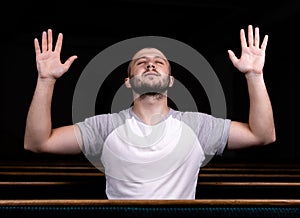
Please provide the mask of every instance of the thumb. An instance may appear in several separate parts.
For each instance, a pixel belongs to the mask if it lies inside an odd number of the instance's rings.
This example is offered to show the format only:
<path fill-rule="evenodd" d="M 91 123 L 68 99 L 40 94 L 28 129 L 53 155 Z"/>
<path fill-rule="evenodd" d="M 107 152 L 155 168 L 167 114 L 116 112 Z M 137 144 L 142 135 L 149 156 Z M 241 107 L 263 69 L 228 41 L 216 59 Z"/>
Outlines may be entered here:
<path fill-rule="evenodd" d="M 235 64 L 238 60 L 238 58 L 237 58 L 232 50 L 228 50 L 229 57 L 233 64 Z"/>
<path fill-rule="evenodd" d="M 78 58 L 75 54 L 74 56 L 72 56 L 65 61 L 64 65 L 68 68 L 69 68 L 74 61 L 74 60 Z"/>

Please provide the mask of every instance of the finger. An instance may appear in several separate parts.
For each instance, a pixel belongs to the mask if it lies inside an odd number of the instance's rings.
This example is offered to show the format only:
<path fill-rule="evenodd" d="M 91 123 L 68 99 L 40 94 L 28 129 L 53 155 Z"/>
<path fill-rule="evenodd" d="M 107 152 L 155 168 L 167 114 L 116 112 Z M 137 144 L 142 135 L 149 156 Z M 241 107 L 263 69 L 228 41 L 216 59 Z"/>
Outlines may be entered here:
<path fill-rule="evenodd" d="M 63 35 L 62 33 L 59 33 L 57 41 L 55 47 L 55 51 L 59 53 L 61 52 L 62 45 Z"/>
<path fill-rule="evenodd" d="M 47 35 L 45 31 L 43 31 L 42 36 L 42 52 L 46 52 L 47 50 Z"/>
<path fill-rule="evenodd" d="M 233 51 L 229 50 L 228 51 L 229 57 L 233 64 L 235 64 L 238 60 L 238 59 L 235 55 Z"/>
<path fill-rule="evenodd" d="M 52 43 L 53 39 L 52 34 L 52 30 L 50 29 L 48 29 L 48 50 L 52 51 Z"/>
<path fill-rule="evenodd" d="M 243 47 L 247 47 L 247 44 L 244 30 L 245 29 L 241 29 L 240 32 L 240 36 L 241 46 Z"/>
<path fill-rule="evenodd" d="M 249 46 L 253 46 L 253 30 L 252 25 L 249 25 L 248 28 L 248 44 Z"/>
<path fill-rule="evenodd" d="M 67 68 L 68 69 L 74 61 L 74 60 L 78 58 L 77 57 L 75 54 L 73 57 L 72 55 L 69 59 L 68 57 L 68 61 L 67 59 L 66 62 L 64 64 Z"/>
<path fill-rule="evenodd" d="M 265 36 L 262 43 L 261 48 L 264 52 L 265 51 L 267 46 L 268 39 L 268 35 L 265 35 Z"/>
<path fill-rule="evenodd" d="M 254 40 L 254 46 L 259 47 L 260 43 L 259 29 L 257 26 L 255 29 L 255 37 L 254 35 L 255 39 L 254 37 L 255 42 Z"/>
<path fill-rule="evenodd" d="M 36 55 L 39 55 L 41 52 L 38 40 L 37 38 L 34 39 L 34 43 L 35 51 Z"/>

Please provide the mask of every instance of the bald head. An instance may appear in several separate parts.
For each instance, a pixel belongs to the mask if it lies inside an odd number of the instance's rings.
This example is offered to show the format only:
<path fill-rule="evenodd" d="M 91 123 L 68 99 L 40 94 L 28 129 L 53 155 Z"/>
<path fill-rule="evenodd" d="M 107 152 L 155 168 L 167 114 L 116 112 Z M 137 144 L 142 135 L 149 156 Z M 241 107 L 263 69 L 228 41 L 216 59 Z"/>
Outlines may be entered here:
<path fill-rule="evenodd" d="M 133 60 L 147 56 L 160 57 L 167 60 L 166 56 L 159 50 L 158 49 L 149 47 L 150 48 L 144 48 L 135 53 L 133 57 L 132 56 L 132 60 Z"/>
<path fill-rule="evenodd" d="M 155 48 L 151 47 L 146 47 L 148 48 L 144 48 L 136 52 L 133 56 L 130 63 L 129 62 L 128 70 L 128 74 L 130 78 L 131 71 L 131 67 L 133 63 L 142 58 L 148 58 L 146 57 L 155 58 L 160 58 L 165 59 L 168 64 L 170 69 L 170 64 L 167 58 L 163 53 L 163 52 Z M 170 72 L 171 74 L 171 69 Z"/>

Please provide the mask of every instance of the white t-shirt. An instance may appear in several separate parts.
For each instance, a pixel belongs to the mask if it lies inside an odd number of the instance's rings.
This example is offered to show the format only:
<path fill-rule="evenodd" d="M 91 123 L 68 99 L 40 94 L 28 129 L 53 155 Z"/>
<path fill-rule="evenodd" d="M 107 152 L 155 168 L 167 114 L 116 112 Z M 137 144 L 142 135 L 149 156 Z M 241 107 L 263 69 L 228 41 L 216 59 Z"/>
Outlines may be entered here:
<path fill-rule="evenodd" d="M 86 156 L 97 168 L 105 173 L 106 179 L 106 194 L 109 199 L 195 199 L 196 186 L 200 168 L 209 162 L 214 155 L 221 155 L 226 145 L 229 133 L 230 119 L 216 118 L 210 115 L 198 112 L 182 112 L 171 109 L 164 119 L 155 125 L 147 125 L 140 120 L 132 110 L 132 107 L 116 113 L 97 115 L 86 119 L 82 122 L 77 123 L 81 131 L 83 143 L 83 152 Z"/>

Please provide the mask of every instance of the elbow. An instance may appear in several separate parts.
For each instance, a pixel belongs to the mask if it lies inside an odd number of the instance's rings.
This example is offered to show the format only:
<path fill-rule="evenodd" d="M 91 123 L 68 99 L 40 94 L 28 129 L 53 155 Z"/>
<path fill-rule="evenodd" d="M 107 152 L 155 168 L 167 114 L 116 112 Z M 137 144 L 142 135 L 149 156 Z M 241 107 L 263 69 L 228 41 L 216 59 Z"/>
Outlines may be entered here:
<path fill-rule="evenodd" d="M 267 134 L 265 134 L 261 143 L 263 145 L 268 145 L 273 143 L 276 142 L 276 137 L 275 128 L 274 130 Z"/>
<path fill-rule="evenodd" d="M 276 142 L 276 134 L 275 129 L 274 129 L 271 140 L 273 140 L 269 143 L 273 143 Z"/>
<path fill-rule="evenodd" d="M 34 147 L 36 146 L 32 146 L 32 144 L 26 143 L 24 143 L 24 150 L 33 152 L 38 153 L 38 150 Z"/>
<path fill-rule="evenodd" d="M 25 141 L 24 144 L 24 150 L 29 151 L 36 153 L 41 153 L 44 151 L 40 148 L 44 147 L 42 146 L 37 143 L 36 143 Z"/>
<path fill-rule="evenodd" d="M 275 132 L 272 134 L 271 135 L 269 138 L 269 141 L 266 143 L 269 144 L 276 142 L 276 136 Z"/>
<path fill-rule="evenodd" d="M 31 143 L 29 141 L 28 143 L 28 139 L 27 141 L 25 136 L 23 147 L 24 147 L 24 150 L 29 151 L 33 150 L 32 149 Z"/>

